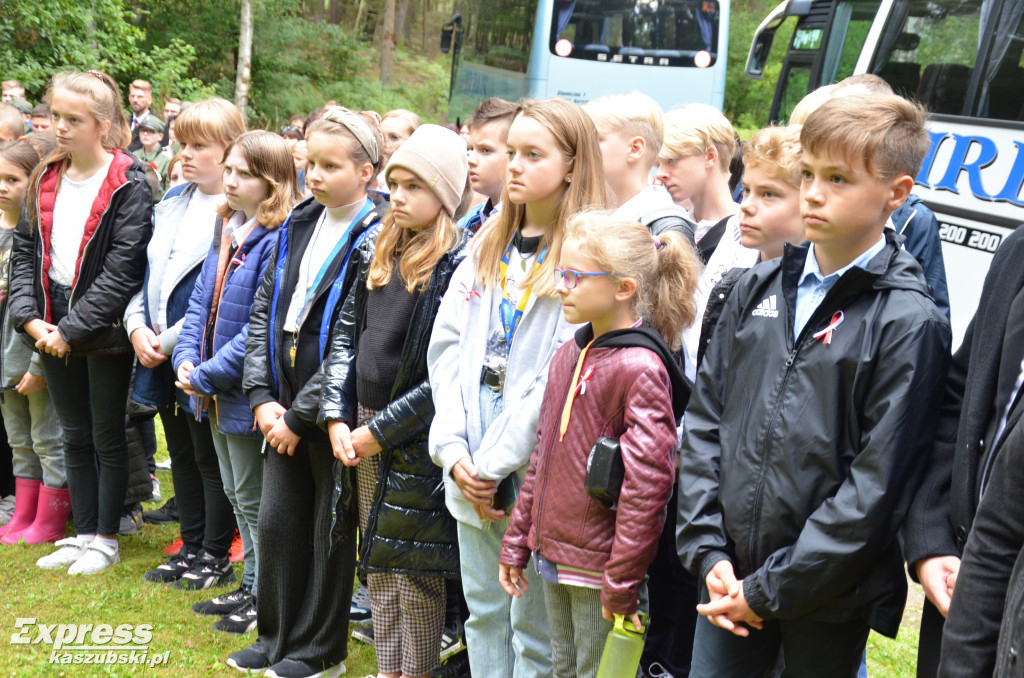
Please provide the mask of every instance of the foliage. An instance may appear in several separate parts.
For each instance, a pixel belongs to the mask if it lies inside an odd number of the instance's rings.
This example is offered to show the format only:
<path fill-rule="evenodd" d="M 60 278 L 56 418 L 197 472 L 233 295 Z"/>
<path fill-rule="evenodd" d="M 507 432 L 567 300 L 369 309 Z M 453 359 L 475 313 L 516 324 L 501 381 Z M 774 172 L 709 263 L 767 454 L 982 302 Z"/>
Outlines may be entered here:
<path fill-rule="evenodd" d="M 763 77 L 759 80 L 750 79 L 745 72 L 746 59 L 755 32 L 760 22 L 776 4 L 776 0 L 753 0 L 743 3 L 733 3 L 729 24 L 729 45 L 725 95 L 723 108 L 726 115 L 738 130 L 758 129 L 767 123 L 775 88 L 781 71 L 782 61 L 792 33 L 794 20 L 790 19 L 777 31 Z"/>

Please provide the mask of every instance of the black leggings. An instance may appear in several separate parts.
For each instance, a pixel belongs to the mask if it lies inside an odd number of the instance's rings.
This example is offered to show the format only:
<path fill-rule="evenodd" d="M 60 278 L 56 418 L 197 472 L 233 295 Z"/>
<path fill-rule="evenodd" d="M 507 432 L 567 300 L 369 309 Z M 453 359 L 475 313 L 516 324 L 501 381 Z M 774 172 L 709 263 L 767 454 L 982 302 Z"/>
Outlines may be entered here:
<path fill-rule="evenodd" d="M 225 494 L 208 421 L 196 421 L 194 415 L 172 405 L 159 411 L 171 462 L 171 469 L 180 524 L 181 539 L 191 552 L 198 552 L 201 548 L 216 558 L 225 558 L 228 554 L 237 524 L 233 509 Z"/>

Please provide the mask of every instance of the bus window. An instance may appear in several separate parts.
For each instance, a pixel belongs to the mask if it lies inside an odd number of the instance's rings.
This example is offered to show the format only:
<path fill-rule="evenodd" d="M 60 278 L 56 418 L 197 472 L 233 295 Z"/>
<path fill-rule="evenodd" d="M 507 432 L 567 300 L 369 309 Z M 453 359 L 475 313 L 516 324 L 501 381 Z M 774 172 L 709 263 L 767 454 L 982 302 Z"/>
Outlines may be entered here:
<path fill-rule="evenodd" d="M 611 62 L 667 66 L 710 67 L 717 59 L 720 8 L 717 0 L 557 0 L 553 4 L 552 26 L 549 48 L 552 54 L 560 57 Z"/>
<path fill-rule="evenodd" d="M 810 81 L 811 67 L 808 65 L 790 64 L 785 70 L 780 82 L 784 83 L 783 95 L 779 105 L 778 120 L 788 121 L 793 110 L 802 98 L 807 94 Z"/>
<path fill-rule="evenodd" d="M 967 0 L 950 7 L 924 0 L 897 0 L 881 37 L 870 71 L 883 77 L 899 93 L 918 98 L 932 113 L 961 114 L 964 109 L 968 87 L 978 50 L 982 0 Z"/>
<path fill-rule="evenodd" d="M 1024 34 L 1024 0 L 1016 2 L 1005 2 L 997 17 L 995 12 L 988 12 L 983 21 L 989 25 L 994 25 L 989 59 L 981 75 L 978 111 L 980 116 L 994 119 L 1024 121 Z"/>

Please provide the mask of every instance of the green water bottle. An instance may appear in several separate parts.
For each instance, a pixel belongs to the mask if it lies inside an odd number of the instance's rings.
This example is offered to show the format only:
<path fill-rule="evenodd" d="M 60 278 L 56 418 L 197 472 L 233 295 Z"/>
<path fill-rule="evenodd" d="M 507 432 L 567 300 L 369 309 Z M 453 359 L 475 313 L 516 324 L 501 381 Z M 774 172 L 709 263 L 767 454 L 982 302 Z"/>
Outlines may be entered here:
<path fill-rule="evenodd" d="M 645 644 L 644 638 L 646 629 L 646 615 L 641 614 L 641 629 L 635 629 L 632 620 L 623 615 L 615 614 L 613 627 L 607 637 L 598 671 L 597 678 L 635 678 L 640 664 L 642 652 Z"/>

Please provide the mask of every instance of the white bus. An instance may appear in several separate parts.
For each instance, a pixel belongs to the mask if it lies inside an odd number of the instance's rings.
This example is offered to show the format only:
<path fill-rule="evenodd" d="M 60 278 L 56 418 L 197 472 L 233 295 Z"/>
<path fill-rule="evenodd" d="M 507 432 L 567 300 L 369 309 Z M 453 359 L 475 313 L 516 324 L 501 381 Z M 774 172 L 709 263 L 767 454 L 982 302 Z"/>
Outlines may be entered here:
<path fill-rule="evenodd" d="M 855 73 L 877 73 L 900 93 L 921 100 L 933 113 L 929 127 L 933 146 L 916 180 L 915 191 L 939 217 L 954 329 L 954 345 L 958 345 L 978 303 L 986 271 L 1003 238 L 1024 221 L 1024 59 L 1024 0 L 790 0 L 779 5 L 761 24 L 753 40 L 746 67 L 748 76 L 760 79 L 769 62 L 774 35 L 789 36 L 772 106 L 766 119 L 786 121 L 794 106 L 807 92 Z"/>
<path fill-rule="evenodd" d="M 457 12 L 442 32 L 442 50 L 452 54 L 449 121 L 464 121 L 480 101 L 494 95 L 513 102 L 527 96 L 535 98 L 560 97 L 582 104 L 601 95 L 639 90 L 655 98 L 666 110 L 683 103 L 702 102 L 721 108 L 724 94 L 729 12 L 729 0 L 459 0 Z"/>

